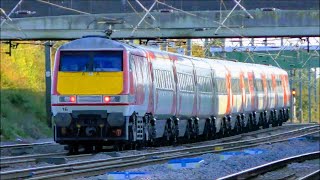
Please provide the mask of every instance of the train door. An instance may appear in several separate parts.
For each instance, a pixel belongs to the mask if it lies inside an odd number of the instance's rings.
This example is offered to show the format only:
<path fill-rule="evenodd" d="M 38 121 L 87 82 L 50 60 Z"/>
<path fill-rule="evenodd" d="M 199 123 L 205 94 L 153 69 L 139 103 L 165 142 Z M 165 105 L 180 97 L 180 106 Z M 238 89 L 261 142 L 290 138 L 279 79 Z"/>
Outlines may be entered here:
<path fill-rule="evenodd" d="M 130 66 L 132 70 L 133 81 L 133 85 L 135 90 L 135 95 L 136 105 L 138 105 L 135 110 L 138 111 L 142 111 L 140 112 L 141 114 L 139 115 L 144 115 L 146 112 L 148 107 L 148 103 L 150 90 L 149 91 L 150 76 L 147 59 L 145 57 L 139 56 L 132 54 L 130 57 Z"/>
<path fill-rule="evenodd" d="M 161 119 L 165 119 L 173 116 L 175 112 L 175 85 L 173 71 L 173 65 L 172 61 L 171 61 L 164 56 L 160 54 L 155 54 L 155 58 L 152 62 L 152 68 L 154 80 L 154 90 L 153 88 L 154 96 L 154 114 L 158 116 L 157 117 Z"/>
<path fill-rule="evenodd" d="M 179 116 L 186 117 L 190 117 L 193 115 L 195 102 L 195 86 L 193 68 L 192 62 L 188 59 L 184 58 L 177 61 L 176 61 L 175 65 L 177 72 L 177 95 L 178 99 L 177 104 L 177 113 Z"/>
<path fill-rule="evenodd" d="M 272 86 L 272 87 L 274 94 L 274 108 L 277 109 L 278 105 L 278 95 L 277 84 L 275 74 L 271 74 Z"/>
<path fill-rule="evenodd" d="M 287 107 L 288 105 L 289 100 L 288 95 L 288 89 L 287 84 L 288 86 L 287 80 L 287 76 L 285 75 L 281 75 L 282 86 L 283 90 L 284 100 L 284 107 Z"/>
<path fill-rule="evenodd" d="M 240 87 L 241 99 L 241 103 L 240 112 L 243 113 L 245 108 L 246 102 L 246 98 L 245 83 L 244 73 L 242 70 L 240 73 Z"/>
<path fill-rule="evenodd" d="M 263 92 L 263 109 L 266 110 L 268 103 L 267 105 L 268 101 L 268 94 L 267 83 L 266 76 L 263 72 L 261 75 L 262 82 Z"/>
<path fill-rule="evenodd" d="M 255 101 L 256 97 L 255 99 L 256 92 L 255 94 L 254 81 L 254 76 L 253 72 L 248 72 L 248 83 L 249 89 L 251 96 L 251 111 L 255 111 L 256 110 Z"/>

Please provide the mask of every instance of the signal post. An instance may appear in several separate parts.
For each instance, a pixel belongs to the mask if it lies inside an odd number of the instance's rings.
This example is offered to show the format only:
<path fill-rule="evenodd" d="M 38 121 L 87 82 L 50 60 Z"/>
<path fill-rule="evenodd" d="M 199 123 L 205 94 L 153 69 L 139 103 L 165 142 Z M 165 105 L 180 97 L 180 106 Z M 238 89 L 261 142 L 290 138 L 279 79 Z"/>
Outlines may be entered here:
<path fill-rule="evenodd" d="M 297 121 L 296 114 L 296 97 L 295 99 L 296 92 L 295 88 L 292 88 L 291 94 L 292 96 L 292 103 L 291 107 L 293 107 L 291 109 L 292 113 L 292 117 L 291 122 L 293 122 Z"/>

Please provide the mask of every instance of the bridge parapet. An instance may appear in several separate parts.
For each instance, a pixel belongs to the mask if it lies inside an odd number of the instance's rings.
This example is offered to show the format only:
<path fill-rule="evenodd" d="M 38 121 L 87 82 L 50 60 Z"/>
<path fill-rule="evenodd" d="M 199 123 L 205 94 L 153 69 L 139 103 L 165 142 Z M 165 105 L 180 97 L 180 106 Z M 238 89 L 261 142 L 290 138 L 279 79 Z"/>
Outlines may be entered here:
<path fill-rule="evenodd" d="M 1 40 L 32 39 L 75 39 L 87 35 L 104 35 L 110 24 L 114 24 L 112 28 L 114 31 L 110 37 L 117 39 L 156 38 L 197 38 L 230 37 L 273 37 L 286 36 L 290 37 L 313 36 L 319 36 L 319 10 L 281 10 L 271 11 L 251 10 L 250 13 L 255 19 L 251 19 L 242 11 L 234 11 L 217 33 L 214 32 L 219 26 L 220 11 L 195 11 L 190 12 L 192 15 L 181 12 L 164 13 L 156 12 L 151 13 L 155 20 L 147 17 L 141 24 L 133 34 L 133 29 L 142 18 L 135 13 L 123 13 L 105 14 L 83 15 L 70 15 L 41 17 L 15 18 L 3 24 L 1 28 Z M 222 17 L 225 17 L 229 11 L 222 11 Z"/>

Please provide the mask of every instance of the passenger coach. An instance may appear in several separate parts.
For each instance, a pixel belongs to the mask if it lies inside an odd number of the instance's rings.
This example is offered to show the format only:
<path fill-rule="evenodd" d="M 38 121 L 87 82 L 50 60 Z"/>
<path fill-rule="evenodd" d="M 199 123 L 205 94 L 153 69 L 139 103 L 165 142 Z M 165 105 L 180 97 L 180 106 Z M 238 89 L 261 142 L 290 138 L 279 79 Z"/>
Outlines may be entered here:
<path fill-rule="evenodd" d="M 261 126 L 265 128 L 271 124 L 275 126 L 280 125 L 289 118 L 289 107 L 290 95 L 287 72 L 277 67 L 211 59 L 206 59 L 190 57 L 158 50 L 147 47 L 132 45 L 100 37 L 86 37 L 64 44 L 58 49 L 55 57 L 52 84 L 52 108 L 54 127 L 54 137 L 56 142 L 69 145 L 72 151 L 77 151 L 80 144 L 91 150 L 94 146 L 97 150 L 107 144 L 114 144 L 121 145 L 160 141 L 173 142 L 182 138 L 186 139 L 213 138 L 218 134 L 223 135 L 242 132 L 255 129 Z"/>

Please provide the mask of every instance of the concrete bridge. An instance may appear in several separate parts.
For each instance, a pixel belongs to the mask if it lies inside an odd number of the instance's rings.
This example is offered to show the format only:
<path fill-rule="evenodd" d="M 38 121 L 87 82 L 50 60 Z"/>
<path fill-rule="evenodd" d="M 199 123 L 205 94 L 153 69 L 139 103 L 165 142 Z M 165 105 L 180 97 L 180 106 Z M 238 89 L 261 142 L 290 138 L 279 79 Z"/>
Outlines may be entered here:
<path fill-rule="evenodd" d="M 221 24 L 220 11 L 193 11 L 183 12 L 179 11 L 153 12 L 146 16 L 145 20 L 137 27 L 137 25 L 145 13 L 115 13 L 101 14 L 48 16 L 21 18 L 13 18 L 12 21 L 6 21 L 1 28 L 1 40 L 13 40 L 22 39 L 26 40 L 41 39 L 73 39 L 88 35 L 104 35 L 109 32 L 109 28 L 113 30 L 111 38 L 116 39 L 131 39 L 144 38 L 148 39 L 161 38 L 198 38 L 233 37 L 291 37 L 320 36 L 319 10 L 278 10 L 266 11 L 259 9 L 247 11 L 253 16 L 253 19 L 248 17 L 248 14 L 241 10 L 234 11 L 221 27 L 218 32 L 217 30 Z M 222 11 L 222 17 L 226 17 L 230 11 Z M 136 26 L 137 28 L 133 31 Z"/>

